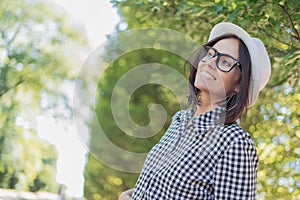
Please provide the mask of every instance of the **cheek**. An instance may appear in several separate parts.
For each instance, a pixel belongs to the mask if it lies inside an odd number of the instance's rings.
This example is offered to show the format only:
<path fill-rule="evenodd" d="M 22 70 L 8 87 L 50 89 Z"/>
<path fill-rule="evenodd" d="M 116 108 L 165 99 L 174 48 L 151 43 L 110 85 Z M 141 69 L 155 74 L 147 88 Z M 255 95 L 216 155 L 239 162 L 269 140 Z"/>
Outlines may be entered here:
<path fill-rule="evenodd" d="M 240 73 L 233 73 L 231 74 L 227 74 L 223 75 L 223 81 L 225 88 L 227 94 L 229 94 L 238 89 L 239 87 L 240 81 L 240 77 L 241 77 Z"/>
<path fill-rule="evenodd" d="M 198 73 L 199 70 L 200 69 L 203 67 L 203 62 L 200 61 L 197 65 L 196 67 L 198 68 L 196 68 Z"/>

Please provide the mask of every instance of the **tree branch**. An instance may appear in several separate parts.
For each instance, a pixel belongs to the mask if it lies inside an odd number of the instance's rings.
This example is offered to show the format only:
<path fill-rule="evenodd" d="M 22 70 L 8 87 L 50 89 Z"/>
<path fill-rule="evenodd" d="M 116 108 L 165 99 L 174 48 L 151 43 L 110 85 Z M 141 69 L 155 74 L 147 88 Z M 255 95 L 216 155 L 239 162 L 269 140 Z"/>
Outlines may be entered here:
<path fill-rule="evenodd" d="M 268 36 L 276 40 L 281 43 L 286 44 L 284 45 L 290 46 L 298 50 L 300 50 L 300 48 L 294 46 L 293 44 L 287 43 L 283 41 L 278 38 L 274 37 L 274 36 L 263 29 L 261 28 L 257 25 L 258 29 L 263 32 Z"/>
<path fill-rule="evenodd" d="M 279 86 L 286 82 L 288 82 L 286 81 L 290 78 L 288 76 L 284 78 L 275 84 L 273 84 L 269 85 L 270 90 L 271 89 L 275 87 Z"/>
<path fill-rule="evenodd" d="M 6 93 L 15 88 L 19 85 L 25 82 L 23 80 L 19 80 L 16 84 L 10 87 L 9 87 L 2 91 L 0 91 L 0 98 Z"/>
<path fill-rule="evenodd" d="M 295 39 L 299 41 L 300 44 L 300 37 L 299 33 L 295 27 L 294 23 L 290 15 L 285 7 L 286 6 L 284 6 L 280 4 L 277 5 L 281 8 L 282 8 L 282 9 L 287 16 L 288 16 L 290 24 L 291 24 L 293 32 L 297 35 L 292 37 L 296 38 Z"/>
<path fill-rule="evenodd" d="M 21 28 L 20 27 L 19 25 L 16 30 L 13 34 L 13 35 L 9 40 L 8 38 L 4 41 L 6 41 L 7 49 L 9 49 L 9 47 L 11 44 L 15 39 L 19 33 Z M 6 39 L 5 35 L 4 36 Z"/>

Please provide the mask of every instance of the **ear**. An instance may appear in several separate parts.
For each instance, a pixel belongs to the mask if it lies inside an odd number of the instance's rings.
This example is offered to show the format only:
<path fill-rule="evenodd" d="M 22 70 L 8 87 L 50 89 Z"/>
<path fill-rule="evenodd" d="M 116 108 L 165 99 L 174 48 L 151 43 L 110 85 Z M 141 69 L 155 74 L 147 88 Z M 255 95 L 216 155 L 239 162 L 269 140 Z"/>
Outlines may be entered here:
<path fill-rule="evenodd" d="M 233 91 L 234 94 L 239 92 L 239 88 L 235 88 Z"/>
<path fill-rule="evenodd" d="M 237 87 L 235 88 L 234 88 L 228 96 L 232 96 L 239 92 L 239 88 Z"/>
<path fill-rule="evenodd" d="M 232 93 L 234 93 L 234 94 L 239 92 L 240 86 L 239 85 L 235 85 L 235 87 L 233 89 Z"/>

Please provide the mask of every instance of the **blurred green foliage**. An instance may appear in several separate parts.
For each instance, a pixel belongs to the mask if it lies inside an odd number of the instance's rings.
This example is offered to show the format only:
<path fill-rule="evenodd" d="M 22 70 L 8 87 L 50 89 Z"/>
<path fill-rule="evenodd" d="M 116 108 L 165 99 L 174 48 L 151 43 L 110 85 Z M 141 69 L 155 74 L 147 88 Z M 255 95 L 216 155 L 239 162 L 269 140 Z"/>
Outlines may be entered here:
<path fill-rule="evenodd" d="M 129 129 L 126 135 L 115 122 L 112 112 L 111 98 L 112 92 L 121 77 L 133 67 L 149 63 L 159 63 L 168 66 L 172 66 L 181 73 L 184 73 L 184 60 L 177 57 L 179 56 L 160 50 L 142 49 L 123 55 L 120 59 L 116 59 L 106 71 L 99 82 L 98 88 L 99 88 L 98 102 L 95 108 L 97 115 L 97 120 L 107 137 L 117 146 L 128 151 L 141 153 L 148 152 L 151 148 L 160 138 L 166 130 L 171 119 L 168 117 L 163 129 L 153 136 L 146 138 L 137 138 L 131 135 Z M 104 165 L 98 160 L 99 156 L 92 156 L 101 152 L 98 148 L 105 145 L 99 138 L 97 131 L 92 129 L 92 133 L 90 145 L 90 155 L 85 174 L 85 197 L 88 199 L 108 199 L 117 198 L 117 194 L 121 191 L 125 190 L 129 187 L 134 185 L 138 175 L 136 174 L 121 172 Z M 150 117 L 148 113 L 149 105 L 154 104 L 158 104 L 163 106 L 168 111 L 168 115 L 172 116 L 177 111 L 180 109 L 180 104 L 173 100 L 177 97 L 167 88 L 161 85 L 149 83 L 137 88 L 130 97 L 129 106 L 129 111 L 132 116 L 132 120 L 137 124 L 141 126 L 145 126 L 150 123 Z M 132 77 L 132 80 L 142 78 L 144 83 L 147 83 L 149 78 L 160 73 L 160 69 L 148 75 L 146 70 L 142 77 Z M 129 165 L 142 165 L 142 163 L 137 163 L 137 160 L 131 160 Z M 182 96 L 187 97 L 187 92 L 186 88 L 182 88 Z M 171 73 L 163 78 L 170 79 L 174 78 Z M 126 105 L 123 105 L 125 110 Z"/>
<path fill-rule="evenodd" d="M 264 1 L 250 0 L 232 1 L 228 0 L 202 1 L 188 0 L 184 1 L 164 0 L 110 0 L 118 10 L 124 21 L 116 28 L 122 32 L 125 26 L 129 30 L 134 28 L 157 27 L 175 30 L 189 36 L 200 44 L 206 43 L 209 32 L 216 23 L 223 21 L 230 21 L 243 27 L 253 36 L 262 39 L 268 50 L 272 64 L 272 76 L 266 88 L 262 91 L 258 101 L 247 113 L 247 118 L 243 118 L 241 122 L 242 127 L 252 135 L 257 147 L 260 159 L 257 193 L 259 199 L 300 199 L 300 115 L 298 110 L 300 103 L 299 82 L 300 56 L 300 6 L 298 0 L 276 1 Z M 99 95 L 96 105 L 96 117 L 107 135 L 117 146 L 127 150 L 139 152 L 147 152 L 158 141 L 170 122 L 170 118 L 179 108 L 178 103 L 171 92 L 162 86 L 156 85 L 145 85 L 137 90 L 133 95 L 129 106 L 132 117 L 137 124 L 145 125 L 149 123 L 148 108 L 149 102 L 163 105 L 167 111 L 168 117 L 163 130 L 156 135 L 146 139 L 136 139 L 125 134 L 115 122 L 111 112 L 111 97 L 115 84 L 121 76 L 129 70 L 144 63 L 153 62 L 162 63 L 175 69 L 186 76 L 182 59 L 153 48 L 152 50 L 143 50 L 123 55 L 115 60 L 105 72 L 99 81 L 98 88 Z M 85 186 L 85 196 L 89 199 L 102 200 L 116 199 L 119 194 L 126 189 L 134 187 L 138 175 L 121 172 L 104 165 L 91 154 L 90 154 L 85 174 L 86 179 Z M 98 133 L 91 131 L 91 149 L 101 145 L 101 141 L 96 140 Z M 114 41 L 111 41 L 111 48 L 109 54 L 116 50 Z M 187 90 L 181 95 L 187 95 Z M 132 165 L 137 164 L 132 159 Z"/>
<path fill-rule="evenodd" d="M 50 3 L 45 1 L 9 0 L 1 0 L 0 3 L 0 187 L 21 190 L 29 190 L 34 192 L 44 190 L 57 193 L 59 186 L 55 179 L 56 173 L 56 167 L 57 153 L 55 147 L 37 137 L 35 121 L 37 116 L 50 110 L 58 117 L 60 113 L 53 108 L 57 107 L 58 102 L 65 101 L 66 97 L 60 87 L 63 82 L 71 81 L 74 77 L 74 60 L 66 59 L 70 54 L 74 56 L 75 52 L 70 50 L 67 45 L 71 42 L 83 45 L 85 41 L 65 22 L 68 18 L 64 15 L 62 10 Z"/>

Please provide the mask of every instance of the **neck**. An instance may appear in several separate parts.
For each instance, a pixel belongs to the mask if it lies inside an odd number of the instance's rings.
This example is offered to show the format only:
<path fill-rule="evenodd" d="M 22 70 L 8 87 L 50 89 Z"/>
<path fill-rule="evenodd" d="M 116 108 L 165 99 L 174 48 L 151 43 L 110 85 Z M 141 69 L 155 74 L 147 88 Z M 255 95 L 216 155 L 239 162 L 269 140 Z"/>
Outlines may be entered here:
<path fill-rule="evenodd" d="M 205 93 L 203 93 L 201 97 L 200 102 L 201 102 L 199 106 L 197 106 L 197 109 L 194 116 L 198 116 L 214 109 L 218 107 L 219 107 L 219 102 L 221 101 L 217 101 L 210 97 L 212 96 L 208 95 L 205 95 Z"/>

